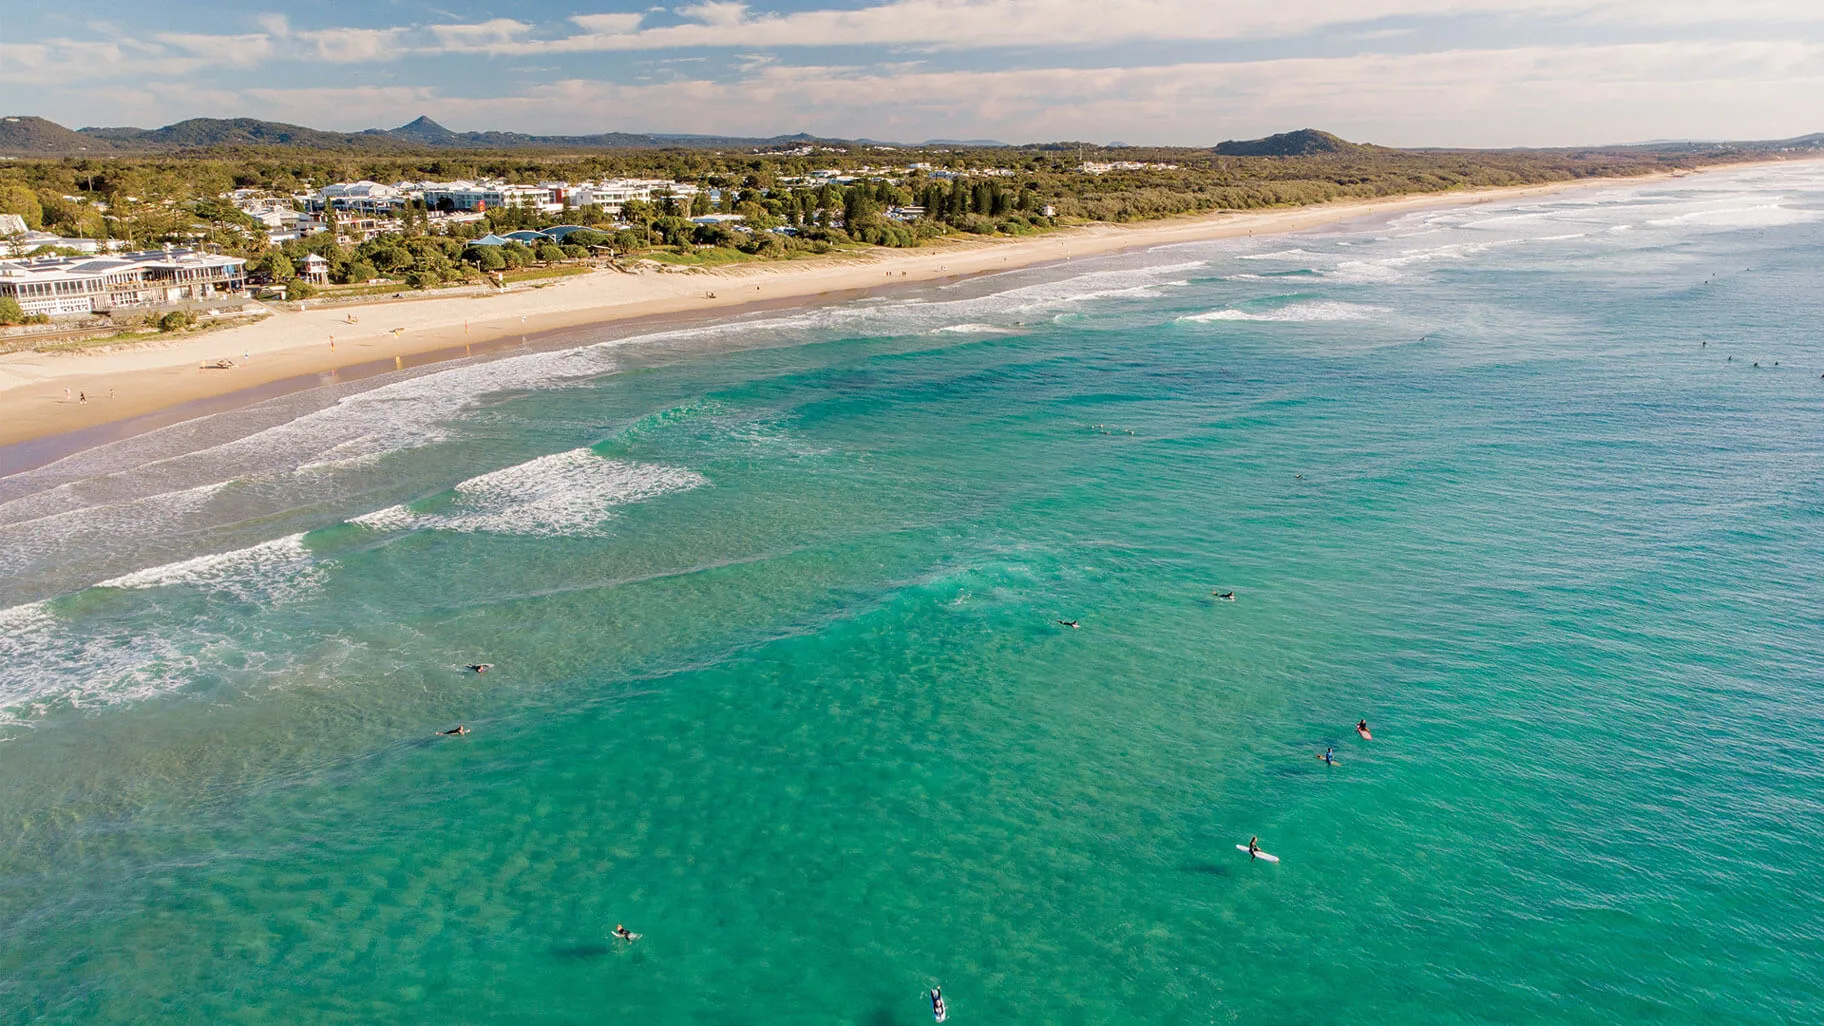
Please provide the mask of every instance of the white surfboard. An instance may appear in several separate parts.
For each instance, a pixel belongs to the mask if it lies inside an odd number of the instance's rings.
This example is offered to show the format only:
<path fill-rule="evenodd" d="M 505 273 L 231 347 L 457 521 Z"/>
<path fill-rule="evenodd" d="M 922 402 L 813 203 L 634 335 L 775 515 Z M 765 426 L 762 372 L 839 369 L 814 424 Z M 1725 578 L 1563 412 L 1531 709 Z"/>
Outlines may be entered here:
<path fill-rule="evenodd" d="M 1275 863 L 1280 861 L 1278 857 L 1267 853 L 1263 851 L 1255 852 L 1255 857 L 1263 861 Z M 1248 852 L 1249 850 L 1248 846 L 1244 844 L 1237 844 L 1236 847 L 1239 851 Z"/>

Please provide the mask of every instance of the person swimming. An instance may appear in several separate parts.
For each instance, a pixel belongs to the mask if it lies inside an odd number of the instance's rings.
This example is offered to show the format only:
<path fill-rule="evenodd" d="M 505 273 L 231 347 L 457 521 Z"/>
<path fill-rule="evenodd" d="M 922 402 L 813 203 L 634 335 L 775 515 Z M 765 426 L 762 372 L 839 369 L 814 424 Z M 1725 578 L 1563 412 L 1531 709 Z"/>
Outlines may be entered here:
<path fill-rule="evenodd" d="M 947 1020 L 947 1007 L 941 994 L 941 988 L 933 987 L 930 991 L 929 996 L 931 1001 L 934 1020 L 941 1023 Z"/>
<path fill-rule="evenodd" d="M 1064 620 L 1060 619 L 1056 621 L 1059 625 L 1068 627 L 1074 630 L 1076 629 L 1080 629 L 1080 622 L 1077 620 Z"/>
<path fill-rule="evenodd" d="M 463 725 L 459 725 L 449 730 L 439 732 L 439 736 L 461 736 L 469 733 L 469 729 Z"/>

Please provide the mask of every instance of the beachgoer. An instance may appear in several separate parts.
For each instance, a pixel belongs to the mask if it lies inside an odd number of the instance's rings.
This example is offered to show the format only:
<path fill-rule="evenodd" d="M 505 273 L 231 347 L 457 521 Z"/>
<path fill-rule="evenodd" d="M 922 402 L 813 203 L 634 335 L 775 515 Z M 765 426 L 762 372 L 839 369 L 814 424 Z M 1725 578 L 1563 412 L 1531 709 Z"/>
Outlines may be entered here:
<path fill-rule="evenodd" d="M 87 401 L 86 396 L 86 392 L 78 392 L 78 402 L 85 405 Z"/>
<path fill-rule="evenodd" d="M 463 724 L 446 731 L 439 732 L 439 736 L 460 736 L 465 735 L 470 732 Z"/>

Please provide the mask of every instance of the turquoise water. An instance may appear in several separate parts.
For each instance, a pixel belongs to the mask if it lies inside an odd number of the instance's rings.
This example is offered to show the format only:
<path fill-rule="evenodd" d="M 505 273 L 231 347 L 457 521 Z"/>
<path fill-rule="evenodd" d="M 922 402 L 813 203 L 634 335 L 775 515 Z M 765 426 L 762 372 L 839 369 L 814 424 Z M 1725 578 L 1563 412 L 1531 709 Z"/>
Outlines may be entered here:
<path fill-rule="evenodd" d="M 1824 170 L 1812 164 L 1405 215 L 1301 236 L 1180 247 L 599 345 L 589 336 L 509 358 L 303 394 L 147 435 L 0 482 L 0 1005 L 5 1021 L 922 1023 L 941 983 L 955 1023 L 1824 1021 L 1823 824 L 1814 726 L 1824 717 L 1823 432 Z M 1234 847 L 1254 834 L 1282 863 L 1253 863 Z"/>

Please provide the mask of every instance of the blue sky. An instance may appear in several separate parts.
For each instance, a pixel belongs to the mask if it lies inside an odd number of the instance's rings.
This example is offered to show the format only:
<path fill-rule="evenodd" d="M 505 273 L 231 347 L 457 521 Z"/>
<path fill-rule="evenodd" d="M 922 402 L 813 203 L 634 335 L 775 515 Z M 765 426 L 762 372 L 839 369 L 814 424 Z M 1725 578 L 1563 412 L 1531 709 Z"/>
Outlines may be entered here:
<path fill-rule="evenodd" d="M 835 0 L 766 0 L 677 4 L 300 0 L 266 6 L 164 0 L 63 4 L 0 0 L 0 114 L 38 114 L 68 125 L 158 125 L 193 116 L 255 116 L 341 130 L 397 126 L 423 112 L 452 128 L 574 133 L 625 130 L 773 135 L 794 132 L 913 141 L 936 137 L 1193 144 L 1314 126 L 1384 145 L 1574 145 L 1670 138 L 1780 138 L 1824 129 L 1824 0 Z"/>

